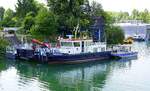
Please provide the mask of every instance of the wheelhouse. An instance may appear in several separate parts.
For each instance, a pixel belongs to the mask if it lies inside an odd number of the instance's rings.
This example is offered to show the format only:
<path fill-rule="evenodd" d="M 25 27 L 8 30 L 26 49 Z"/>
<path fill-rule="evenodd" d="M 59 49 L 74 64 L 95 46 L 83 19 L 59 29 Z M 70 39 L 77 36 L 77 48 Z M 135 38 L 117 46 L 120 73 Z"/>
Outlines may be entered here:
<path fill-rule="evenodd" d="M 96 52 L 106 51 L 106 44 L 105 43 L 101 43 L 97 42 L 98 43 L 93 43 L 93 40 L 87 40 L 73 39 L 61 39 L 60 42 L 60 51 L 64 53 L 71 54 L 87 53 Z"/>

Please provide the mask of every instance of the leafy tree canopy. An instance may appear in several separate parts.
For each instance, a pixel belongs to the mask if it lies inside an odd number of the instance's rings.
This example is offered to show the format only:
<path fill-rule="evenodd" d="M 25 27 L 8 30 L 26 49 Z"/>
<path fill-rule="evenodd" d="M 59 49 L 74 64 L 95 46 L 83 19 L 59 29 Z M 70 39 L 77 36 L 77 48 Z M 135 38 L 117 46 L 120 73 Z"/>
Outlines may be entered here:
<path fill-rule="evenodd" d="M 123 41 L 125 37 L 124 38 L 124 33 L 122 29 L 119 27 L 114 26 L 110 26 L 106 28 L 106 33 L 107 43 L 110 44 L 118 44 L 123 43 Z"/>
<path fill-rule="evenodd" d="M 0 25 L 6 27 L 11 27 L 15 26 L 15 19 L 13 18 L 15 14 L 15 12 L 13 10 L 9 9 L 7 11 L 6 9 L 4 16 L 3 21 L 0 22 Z"/>
<path fill-rule="evenodd" d="M 109 14 L 114 18 L 112 19 L 116 22 L 119 22 L 123 20 L 141 20 L 145 23 L 150 23 L 150 12 L 146 9 L 143 11 L 139 11 L 136 9 L 134 9 L 131 14 L 130 16 L 128 12 L 109 12 Z"/>
<path fill-rule="evenodd" d="M 53 39 L 54 37 L 57 33 L 57 19 L 56 15 L 51 12 L 50 12 L 46 9 L 41 9 L 38 13 L 38 14 L 35 18 L 35 23 L 32 27 L 30 31 L 33 36 L 36 37 L 41 40 L 44 39 Z"/>
<path fill-rule="evenodd" d="M 2 7 L 0 7 L 0 21 L 3 20 L 4 15 L 5 11 L 6 10 Z"/>
<path fill-rule="evenodd" d="M 33 0 L 18 0 L 17 4 L 16 5 L 16 16 L 20 18 L 24 18 L 25 17 L 27 13 L 32 12 L 37 13 L 38 11 L 38 7 L 37 9 L 36 2 Z"/>

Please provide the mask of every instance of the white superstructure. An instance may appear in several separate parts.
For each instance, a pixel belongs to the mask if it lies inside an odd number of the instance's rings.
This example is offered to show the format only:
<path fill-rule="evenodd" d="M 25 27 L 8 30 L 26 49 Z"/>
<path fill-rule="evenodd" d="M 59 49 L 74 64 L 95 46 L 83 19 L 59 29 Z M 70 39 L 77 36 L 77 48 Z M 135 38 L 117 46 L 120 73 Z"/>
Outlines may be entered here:
<path fill-rule="evenodd" d="M 60 52 L 70 54 L 75 54 L 86 53 L 90 53 L 99 52 L 106 51 L 106 43 L 102 42 L 93 42 L 93 40 L 89 40 L 75 39 L 61 39 L 60 42 L 60 49 L 59 47 Z"/>

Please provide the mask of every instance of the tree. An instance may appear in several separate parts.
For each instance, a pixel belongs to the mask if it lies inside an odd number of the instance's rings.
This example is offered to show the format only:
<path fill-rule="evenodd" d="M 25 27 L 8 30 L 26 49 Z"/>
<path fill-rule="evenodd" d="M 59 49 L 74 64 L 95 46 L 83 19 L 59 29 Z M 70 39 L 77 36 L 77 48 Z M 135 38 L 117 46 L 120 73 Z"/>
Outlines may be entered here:
<path fill-rule="evenodd" d="M 2 7 L 0 7 L 0 21 L 2 21 L 4 16 L 5 9 Z"/>
<path fill-rule="evenodd" d="M 84 4 L 84 0 L 48 0 L 48 3 L 49 9 L 57 15 L 65 14 L 70 13 L 74 13 L 72 14 L 77 16 L 78 14 L 79 11 L 80 13 L 80 5 L 83 5 Z"/>
<path fill-rule="evenodd" d="M 23 18 L 25 17 L 27 13 L 32 12 L 36 14 L 37 14 L 38 10 L 38 8 L 36 6 L 36 2 L 33 0 L 18 0 L 16 7 L 16 16 L 22 19 Z"/>
<path fill-rule="evenodd" d="M 93 0 L 91 7 L 92 11 L 92 15 L 95 16 L 103 16 L 104 12 L 104 11 L 101 4 L 94 1 Z"/>
<path fill-rule="evenodd" d="M 132 11 L 132 16 L 131 14 L 132 18 L 133 19 L 137 20 L 139 17 L 139 11 L 135 9 Z"/>
<path fill-rule="evenodd" d="M 109 12 L 105 12 L 103 9 L 101 4 L 97 2 L 93 1 L 91 7 L 91 15 L 94 16 L 101 16 L 105 19 L 104 20 L 106 26 L 111 24 L 115 22 L 115 19 L 111 16 Z"/>
<path fill-rule="evenodd" d="M 6 46 L 10 45 L 9 44 L 7 40 L 6 40 L 1 37 L 0 38 L 0 43 L 1 41 L 0 46 L 0 56 L 4 55 L 4 53 L 6 52 L 5 48 L 6 50 Z"/>
<path fill-rule="evenodd" d="M 127 12 L 119 12 L 117 18 L 118 21 L 124 20 L 128 20 L 129 18 L 129 13 Z"/>
<path fill-rule="evenodd" d="M 150 21 L 150 15 L 148 10 L 146 9 L 142 12 L 140 12 L 139 17 L 141 21 L 142 19 L 144 23 L 149 23 Z"/>
<path fill-rule="evenodd" d="M 7 9 L 4 14 L 4 18 L 11 17 L 9 18 L 13 18 L 15 14 L 15 12 L 13 10 L 9 9 Z"/>
<path fill-rule="evenodd" d="M 41 39 L 39 40 L 47 39 L 54 40 L 54 37 L 56 37 L 57 31 L 57 21 L 56 23 L 57 19 L 56 15 L 46 9 L 41 9 L 38 13 L 38 14 L 35 18 L 35 23 L 30 30 L 31 35 L 32 35 L 36 38 Z"/>
<path fill-rule="evenodd" d="M 88 14 L 83 13 L 84 11 L 81 11 L 84 9 L 85 10 L 85 7 L 80 7 L 82 6 L 84 6 L 82 5 L 86 3 L 86 5 L 88 5 L 88 1 L 86 0 L 48 0 L 48 4 L 50 11 L 51 11 L 56 15 L 58 16 L 58 21 L 57 21 L 59 25 L 59 28 L 58 29 L 60 33 L 65 34 L 69 33 L 70 32 L 74 32 L 72 31 L 78 24 L 79 22 L 81 28 L 82 27 L 87 26 L 90 24 L 88 23 L 89 21 L 88 17 L 89 18 L 88 16 L 87 18 Z"/>
<path fill-rule="evenodd" d="M 20 30 L 23 30 L 22 33 L 28 33 L 32 26 L 33 25 L 35 24 L 34 16 L 35 16 L 33 12 L 31 12 L 27 13 L 27 14 L 23 21 L 22 25 L 22 29 Z"/>
<path fill-rule="evenodd" d="M 124 33 L 122 29 L 119 27 L 114 26 L 110 26 L 106 28 L 106 35 L 107 43 L 110 44 L 118 44 L 123 43 L 123 41 L 125 37 L 124 38 Z"/>
<path fill-rule="evenodd" d="M 3 21 L 1 22 L 1 26 L 6 27 L 11 27 L 15 26 L 15 22 L 16 23 L 13 17 L 14 17 L 15 14 L 13 10 L 9 9 L 8 8 L 5 12 Z"/>

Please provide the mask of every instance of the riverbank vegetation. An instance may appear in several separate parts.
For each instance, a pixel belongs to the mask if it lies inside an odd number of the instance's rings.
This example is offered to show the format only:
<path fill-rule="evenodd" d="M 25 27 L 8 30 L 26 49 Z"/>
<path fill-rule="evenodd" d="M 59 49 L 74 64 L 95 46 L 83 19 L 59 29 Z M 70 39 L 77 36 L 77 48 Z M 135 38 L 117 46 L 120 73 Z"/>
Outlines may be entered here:
<path fill-rule="evenodd" d="M 9 45 L 8 41 L 0 37 L 0 56 L 5 54 L 6 45 L 7 47 Z"/>
<path fill-rule="evenodd" d="M 15 11 L 10 9 L 6 10 L 2 7 L 0 9 L 0 27 L 20 27 L 20 30 L 17 32 L 19 33 L 31 35 L 33 37 L 42 40 L 46 40 L 44 39 L 51 40 L 56 40 L 57 36 L 61 36 L 65 37 L 66 34 L 75 34 L 75 28 L 79 26 L 79 30 L 77 35 L 78 35 L 82 34 L 82 30 L 84 32 L 93 32 L 89 30 L 91 29 L 90 28 L 93 23 L 93 17 L 97 17 L 100 16 L 104 18 L 105 26 L 105 30 L 107 38 L 108 43 L 122 43 L 124 36 L 124 35 L 121 29 L 119 28 L 114 27 L 113 24 L 115 22 L 112 16 L 107 12 L 103 10 L 102 5 L 94 1 L 90 5 L 88 0 L 64 0 L 66 1 L 58 0 L 47 0 L 47 5 L 36 2 L 38 1 L 32 0 L 18 0 Z"/>
<path fill-rule="evenodd" d="M 147 10 L 149 9 L 146 9 L 142 11 L 140 11 L 136 9 L 134 9 L 131 13 L 130 15 L 128 12 L 110 12 L 112 11 L 108 12 L 109 14 L 109 16 L 110 14 L 113 19 L 113 21 L 118 22 L 122 21 L 123 20 L 141 20 L 145 23 L 150 23 L 150 11 Z"/>
<path fill-rule="evenodd" d="M 116 26 L 111 26 L 106 28 L 106 32 L 107 36 L 106 34 L 107 42 L 107 44 L 111 44 L 109 45 L 114 44 L 123 44 L 123 41 L 125 37 L 123 32 L 121 28 Z M 113 32 L 113 33 L 112 34 L 112 32 Z M 121 35 L 121 36 L 120 37 L 120 35 Z"/>

